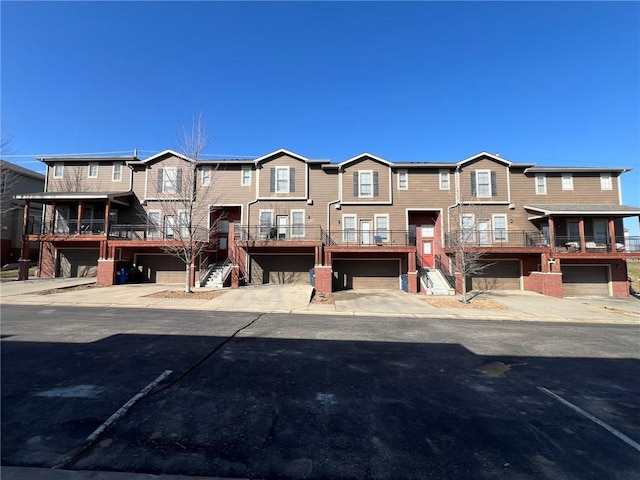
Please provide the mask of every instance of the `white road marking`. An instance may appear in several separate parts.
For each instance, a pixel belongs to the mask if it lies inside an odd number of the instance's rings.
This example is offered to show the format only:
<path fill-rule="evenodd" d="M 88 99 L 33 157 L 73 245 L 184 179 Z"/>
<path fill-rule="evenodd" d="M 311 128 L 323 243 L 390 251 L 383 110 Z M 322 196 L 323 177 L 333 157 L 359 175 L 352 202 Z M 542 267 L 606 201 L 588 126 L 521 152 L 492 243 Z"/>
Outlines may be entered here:
<path fill-rule="evenodd" d="M 543 387 L 536 387 L 541 391 L 549 395 L 570 408 L 579 413 L 608 431 L 635 449 L 640 452 L 640 444 L 636 442 L 621 432 L 587 412 L 547 389 Z"/>
<path fill-rule="evenodd" d="M 87 437 L 87 441 L 90 442 L 94 441 L 102 432 L 126 413 L 138 400 L 146 395 L 153 388 L 172 373 L 172 370 L 165 370 L 165 371 L 133 397 L 119 409 L 100 426 L 91 434 Z"/>

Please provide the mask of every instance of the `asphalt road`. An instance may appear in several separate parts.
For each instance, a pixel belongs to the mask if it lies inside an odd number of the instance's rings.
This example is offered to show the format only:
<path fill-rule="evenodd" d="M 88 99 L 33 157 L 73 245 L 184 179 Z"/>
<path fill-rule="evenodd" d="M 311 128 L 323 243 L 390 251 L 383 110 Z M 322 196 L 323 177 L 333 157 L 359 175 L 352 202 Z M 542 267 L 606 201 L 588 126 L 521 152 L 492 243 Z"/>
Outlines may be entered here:
<path fill-rule="evenodd" d="M 2 464 L 77 469 L 255 478 L 496 479 L 637 479 L 640 471 L 640 439 L 639 330 L 637 326 L 463 320 L 206 312 L 143 309 L 55 308 L 2 305 L 2 407 Z M 166 370 L 174 371 L 89 445 L 86 440 L 105 420 Z M 581 414 L 539 388 L 544 388 L 582 410 Z M 596 425 L 586 414 L 609 426 Z"/>

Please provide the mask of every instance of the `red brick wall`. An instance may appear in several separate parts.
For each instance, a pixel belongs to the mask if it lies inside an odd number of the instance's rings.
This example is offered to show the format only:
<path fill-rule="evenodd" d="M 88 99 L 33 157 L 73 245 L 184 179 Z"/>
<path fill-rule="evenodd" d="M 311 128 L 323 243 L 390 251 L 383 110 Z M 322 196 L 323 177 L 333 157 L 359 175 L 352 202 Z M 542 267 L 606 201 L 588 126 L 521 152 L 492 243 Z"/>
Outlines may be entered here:
<path fill-rule="evenodd" d="M 534 291 L 546 295 L 561 298 L 563 297 L 562 282 L 562 275 L 557 273 L 530 272 L 530 275 L 524 277 L 524 289 L 528 291 Z"/>
<path fill-rule="evenodd" d="M 98 262 L 97 280 L 96 281 L 97 285 L 102 285 L 106 286 L 113 285 L 114 283 L 116 267 L 116 262 L 112 259 L 99 259 Z"/>
<path fill-rule="evenodd" d="M 332 292 L 332 267 L 328 266 L 315 266 L 315 289 L 317 292 L 328 293 Z"/>
<path fill-rule="evenodd" d="M 55 248 L 51 242 L 43 242 L 39 270 L 39 277 L 44 278 L 55 278 Z"/>

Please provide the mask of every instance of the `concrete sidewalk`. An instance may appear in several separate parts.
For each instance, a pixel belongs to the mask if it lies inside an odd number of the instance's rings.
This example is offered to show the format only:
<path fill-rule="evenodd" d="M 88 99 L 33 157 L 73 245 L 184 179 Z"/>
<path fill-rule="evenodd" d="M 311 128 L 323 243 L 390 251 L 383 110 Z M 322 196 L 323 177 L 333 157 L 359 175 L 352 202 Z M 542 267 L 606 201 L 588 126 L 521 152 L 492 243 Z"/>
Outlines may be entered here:
<path fill-rule="evenodd" d="M 144 284 L 133 284 L 65 291 L 69 287 L 93 283 L 95 279 L 41 279 L 22 282 L 10 282 L 2 284 L 0 291 L 0 302 L 8 304 L 63 306 L 149 308 L 218 311 L 246 311 L 250 312 L 340 315 L 424 318 L 455 318 L 487 320 L 538 321 L 559 321 L 568 322 L 640 324 L 640 300 L 634 297 L 620 298 L 608 298 L 590 297 L 560 299 L 531 292 L 515 291 L 497 291 L 482 293 L 479 298 L 488 299 L 503 305 L 505 309 L 483 309 L 439 307 L 428 304 L 427 297 L 420 295 L 410 295 L 401 291 L 374 290 L 343 291 L 334 293 L 335 304 L 310 303 L 313 289 L 310 285 L 265 285 L 244 287 L 237 289 L 223 289 L 221 295 L 214 299 L 179 299 L 150 297 L 151 294 L 167 290 L 180 291 L 180 285 Z M 35 292 L 60 288 L 60 293 L 42 295 Z"/>

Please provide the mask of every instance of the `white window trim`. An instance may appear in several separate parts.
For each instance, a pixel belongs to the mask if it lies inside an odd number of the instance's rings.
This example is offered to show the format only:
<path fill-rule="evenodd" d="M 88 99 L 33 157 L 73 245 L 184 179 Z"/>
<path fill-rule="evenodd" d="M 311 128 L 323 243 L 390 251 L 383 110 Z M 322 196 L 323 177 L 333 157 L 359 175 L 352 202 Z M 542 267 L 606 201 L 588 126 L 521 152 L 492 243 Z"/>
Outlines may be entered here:
<path fill-rule="evenodd" d="M 176 234 L 176 216 L 171 214 L 164 216 L 164 222 L 162 227 L 164 230 L 163 234 L 165 239 L 175 239 L 176 237 L 175 232 Z M 172 219 L 171 225 L 169 225 L 168 219 Z M 171 228 L 171 230 L 168 229 Z"/>
<path fill-rule="evenodd" d="M 88 165 L 88 178 L 98 178 L 99 170 L 99 164 L 96 162 L 90 162 Z M 91 172 L 92 167 L 95 167 L 95 175 L 92 175 Z"/>
<path fill-rule="evenodd" d="M 439 172 L 438 181 L 440 190 L 450 190 L 450 172 L 447 170 L 440 169 Z M 445 175 L 447 184 L 446 188 L 443 188 L 442 183 L 443 175 Z"/>
<path fill-rule="evenodd" d="M 241 170 L 241 186 L 251 186 L 252 179 L 251 178 L 251 168 L 249 167 L 242 167 Z M 247 181 L 245 181 L 245 172 L 248 172 Z"/>
<path fill-rule="evenodd" d="M 476 236 L 476 223 L 475 214 L 471 214 L 465 213 L 467 214 L 463 214 L 460 220 L 461 224 L 460 226 L 462 237 L 462 242 L 475 242 Z M 471 225 L 471 236 L 467 239 L 465 232 L 465 218 L 469 218 L 472 220 Z"/>
<path fill-rule="evenodd" d="M 358 198 L 373 198 L 374 194 L 373 189 L 374 191 L 373 176 L 373 170 L 358 170 Z M 362 174 L 369 174 L 371 180 L 370 187 L 371 193 L 367 195 L 362 194 Z"/>
<path fill-rule="evenodd" d="M 402 169 L 397 171 L 397 189 L 400 190 L 408 190 L 409 188 L 408 181 L 409 183 L 408 174 L 408 170 L 406 169 Z M 403 175 L 405 179 L 405 187 L 401 186 L 401 179 Z M 373 190 L 373 185 L 372 188 Z"/>
<path fill-rule="evenodd" d="M 390 231 L 389 214 L 374 214 L 374 236 L 380 236 L 384 242 L 389 242 Z M 386 218 L 386 224 L 387 226 L 385 230 L 386 231 L 384 235 L 381 235 L 377 232 L 379 231 L 378 226 L 378 218 Z"/>
<path fill-rule="evenodd" d="M 162 226 L 162 212 L 159 210 L 149 210 L 148 213 L 147 235 L 152 237 L 155 236 L 160 236 L 162 233 L 163 224 Z M 155 231 L 151 229 L 152 222 L 150 221 L 152 213 L 158 213 L 158 222 L 155 226 Z"/>
<path fill-rule="evenodd" d="M 181 239 L 189 239 L 188 220 L 189 220 L 188 214 L 188 210 L 178 210 L 177 215 L 177 228 Z M 187 221 L 186 225 L 182 223 L 183 218 L 183 214 L 186 221 Z"/>
<path fill-rule="evenodd" d="M 271 228 L 275 227 L 275 218 L 273 209 L 259 209 L 258 224 L 259 232 L 261 236 L 265 235 L 269 236 Z M 270 225 L 262 225 L 262 219 L 263 213 L 270 213 L 271 221 Z"/>
<path fill-rule="evenodd" d="M 566 191 L 570 191 L 574 189 L 573 186 L 573 175 L 570 173 L 565 173 L 561 175 L 561 180 L 562 190 Z M 565 179 L 569 179 L 569 185 L 565 187 Z"/>
<path fill-rule="evenodd" d="M 343 242 L 348 243 L 356 243 L 358 239 L 358 218 L 356 214 L 342 214 L 342 238 Z M 345 218 L 354 218 L 354 226 L 352 230 L 347 231 L 345 228 Z M 353 235 L 353 239 L 349 239 L 347 233 L 352 231 Z"/>
<path fill-rule="evenodd" d="M 492 237 L 494 242 L 508 242 L 508 214 L 492 214 Z M 503 217 L 504 221 L 505 229 L 498 229 L 494 226 L 496 225 L 495 219 L 498 217 Z M 497 238 L 496 234 L 498 230 L 500 231 L 504 231 L 504 238 Z"/>
<path fill-rule="evenodd" d="M 547 193 L 546 175 L 544 174 L 536 174 L 535 177 L 535 193 L 538 195 L 546 195 Z M 543 180 L 542 185 L 542 191 L 538 191 L 538 182 L 540 178 Z"/>
<path fill-rule="evenodd" d="M 178 167 L 163 167 L 162 192 L 163 193 L 175 194 L 177 191 Z M 168 186 L 168 180 L 169 176 L 167 175 L 168 171 L 174 172 L 173 179 Z M 170 189 L 165 188 L 170 185 Z"/>
<path fill-rule="evenodd" d="M 121 163 L 114 163 L 112 167 L 112 181 L 115 182 L 120 182 L 122 181 L 123 173 L 122 175 L 123 169 L 123 164 Z M 120 167 L 119 174 L 119 178 L 116 178 L 116 167 Z"/>
<path fill-rule="evenodd" d="M 64 164 L 62 163 L 55 163 L 53 167 L 53 178 L 59 179 L 63 178 L 64 174 Z M 60 174 L 58 175 L 56 171 L 59 166 L 60 170 Z"/>
<path fill-rule="evenodd" d="M 212 173 L 212 169 L 211 166 L 203 166 L 201 170 L 201 186 L 211 186 Z M 205 175 L 205 172 L 209 173 L 208 174 L 208 179 Z"/>
<path fill-rule="evenodd" d="M 305 229 L 306 211 L 303 209 L 292 209 L 290 212 L 290 237 L 305 237 Z M 302 221 L 301 225 L 295 224 L 294 221 L 294 213 L 302 213 Z M 296 234 L 295 231 L 296 228 L 302 228 L 301 233 Z"/>
<path fill-rule="evenodd" d="M 475 178 L 476 186 L 475 184 L 476 197 L 481 198 L 491 198 L 492 194 L 491 169 L 479 169 L 475 170 L 476 176 L 475 174 Z M 486 173 L 488 176 L 488 195 L 480 195 L 480 188 L 479 177 L 481 173 Z"/>
<path fill-rule="evenodd" d="M 600 176 L 600 180 L 601 190 L 613 190 L 613 181 L 612 177 L 610 173 L 601 173 Z M 608 179 L 608 185 L 605 185 L 605 179 Z"/>
<path fill-rule="evenodd" d="M 275 169 L 275 193 L 290 193 L 290 167 L 277 166 Z M 279 188 L 279 171 L 286 171 L 286 190 L 280 190 Z"/>

